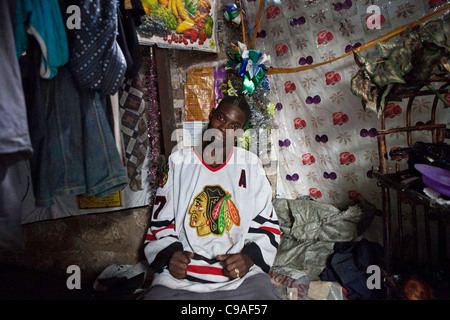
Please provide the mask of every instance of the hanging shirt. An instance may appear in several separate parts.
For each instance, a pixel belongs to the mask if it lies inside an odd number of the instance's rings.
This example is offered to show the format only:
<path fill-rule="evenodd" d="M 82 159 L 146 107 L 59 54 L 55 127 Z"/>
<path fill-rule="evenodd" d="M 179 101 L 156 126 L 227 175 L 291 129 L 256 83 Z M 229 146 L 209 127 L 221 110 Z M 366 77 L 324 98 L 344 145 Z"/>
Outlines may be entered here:
<path fill-rule="evenodd" d="M 27 120 L 27 114 L 20 70 L 15 51 L 13 26 L 7 1 L 0 1 L 0 43 L 2 43 L 0 49 L 0 86 L 0 154 L 7 154 L 20 153 L 28 157 L 32 155 L 32 149 Z"/>
<path fill-rule="evenodd" d="M 71 70 L 79 86 L 83 88 L 90 88 L 97 91 L 102 95 L 114 95 L 123 81 L 124 81 L 127 64 L 122 51 L 117 42 L 116 38 L 118 31 L 118 18 L 117 16 L 118 4 L 116 0 L 80 0 L 81 28 L 73 30 L 73 34 L 70 40 L 71 57 L 70 62 Z"/>
<path fill-rule="evenodd" d="M 21 204 L 24 194 L 19 191 L 27 182 L 22 175 L 28 159 L 33 153 L 28 127 L 25 101 L 19 65 L 15 53 L 13 23 L 14 14 L 9 6 L 13 1 L 0 1 L 0 50 L 0 106 L 0 252 L 15 251 L 24 249 L 24 240 L 21 225 L 22 211 Z"/>
<path fill-rule="evenodd" d="M 27 33 L 33 35 L 38 42 L 42 53 L 42 59 L 40 69 L 40 75 L 44 78 L 49 79 L 54 77 L 58 72 L 57 68 L 66 64 L 69 60 L 69 53 L 67 36 L 58 1 L 56 0 L 18 0 L 16 11 L 16 28 L 15 32 L 16 54 L 19 59 L 28 46 L 27 39 Z"/>
<path fill-rule="evenodd" d="M 152 217 L 145 243 L 145 253 L 150 265 L 157 273 L 151 285 L 162 285 L 172 288 L 200 292 L 236 289 L 245 278 L 263 272 L 268 273 L 275 257 L 280 239 L 280 231 L 276 214 L 272 205 L 272 189 L 266 177 L 259 158 L 255 155 L 241 148 L 233 147 L 226 162 L 219 167 L 213 168 L 203 162 L 200 154 L 193 148 L 183 149 L 172 154 L 169 158 L 168 171 L 156 193 Z M 217 255 L 243 253 L 249 256 L 254 264 L 243 278 L 231 279 L 224 275 L 221 262 L 216 259 Z M 195 253 L 187 269 L 187 278 L 179 280 L 173 277 L 166 266 L 173 251 L 185 250 Z"/>

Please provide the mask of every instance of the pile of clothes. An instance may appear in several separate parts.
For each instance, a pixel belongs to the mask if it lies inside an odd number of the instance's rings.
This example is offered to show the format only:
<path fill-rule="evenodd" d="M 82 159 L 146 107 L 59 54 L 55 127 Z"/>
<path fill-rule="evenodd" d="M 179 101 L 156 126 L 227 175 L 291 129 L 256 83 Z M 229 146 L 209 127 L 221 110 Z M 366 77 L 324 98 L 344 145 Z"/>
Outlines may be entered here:
<path fill-rule="evenodd" d="M 367 280 L 368 275 L 366 272 L 368 264 L 382 264 L 379 258 L 383 256 L 382 247 L 377 243 L 371 242 L 364 238 L 357 240 L 369 227 L 378 211 L 361 197 L 355 202 L 342 209 L 327 204 L 321 203 L 309 197 L 304 197 L 297 199 L 274 199 L 273 203 L 280 223 L 280 228 L 282 232 L 280 245 L 272 269 L 272 280 L 277 286 L 282 296 L 288 298 L 292 286 L 286 281 L 283 287 L 277 280 L 280 274 L 295 275 L 292 284 L 301 283 L 301 298 L 307 298 L 311 284 L 322 282 L 338 284 L 342 287 L 347 299 L 360 299 L 378 298 L 379 291 L 373 296 L 374 292 L 367 293 L 367 288 L 360 291 L 359 285 Z"/>

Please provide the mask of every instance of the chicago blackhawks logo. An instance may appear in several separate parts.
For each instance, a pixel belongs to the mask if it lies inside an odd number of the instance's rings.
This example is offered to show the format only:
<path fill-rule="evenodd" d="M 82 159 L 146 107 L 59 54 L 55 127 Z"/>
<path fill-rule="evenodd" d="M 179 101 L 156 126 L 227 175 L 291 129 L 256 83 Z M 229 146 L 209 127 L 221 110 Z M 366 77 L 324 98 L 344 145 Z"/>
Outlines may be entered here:
<path fill-rule="evenodd" d="M 164 168 L 161 176 L 159 182 L 158 186 L 162 188 L 163 188 L 167 181 L 168 177 L 169 168 L 167 164 L 166 164 Z"/>
<path fill-rule="evenodd" d="M 215 185 L 213 186 L 205 186 L 201 192 L 195 196 L 193 201 L 190 206 L 188 213 L 190 216 L 189 227 L 196 228 L 197 236 L 205 236 L 211 234 L 218 236 L 222 236 L 225 231 L 229 231 L 233 225 L 240 226 L 240 218 L 239 213 L 235 205 L 231 199 L 231 194 L 223 190 L 221 186 Z"/>

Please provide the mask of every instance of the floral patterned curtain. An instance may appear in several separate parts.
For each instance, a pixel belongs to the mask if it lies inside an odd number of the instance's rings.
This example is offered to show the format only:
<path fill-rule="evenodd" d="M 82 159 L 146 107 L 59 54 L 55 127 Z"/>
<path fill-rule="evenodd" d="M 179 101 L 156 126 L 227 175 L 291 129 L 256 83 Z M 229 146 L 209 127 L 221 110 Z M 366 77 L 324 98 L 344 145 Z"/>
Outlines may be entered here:
<path fill-rule="evenodd" d="M 380 120 L 375 111 L 363 109 L 360 99 L 350 92 L 350 80 L 358 69 L 351 54 L 342 59 L 305 71 L 293 73 L 282 73 L 269 75 L 271 101 L 276 104 L 273 134 L 278 165 L 277 197 L 292 199 L 307 195 L 327 204 L 342 204 L 361 195 L 375 205 L 381 205 L 380 189 L 373 178 L 372 169 L 379 164 L 376 132 L 380 127 Z M 394 29 L 425 16 L 443 5 L 445 1 L 435 0 L 400 0 L 388 1 L 366 0 L 302 0 L 266 0 L 262 12 L 262 19 L 257 35 L 255 49 L 270 55 L 272 67 L 293 68 L 332 60 L 361 45 L 377 38 Z M 390 113 L 385 123 L 387 127 L 397 127 L 404 123 L 406 101 L 389 104 L 385 110 Z M 417 97 L 413 107 L 413 121 L 427 122 L 430 118 L 431 101 L 427 98 Z M 249 22 L 247 26 L 251 34 L 257 20 L 259 0 L 242 1 Z M 438 122 L 450 125 L 450 113 L 441 101 L 437 111 Z M 388 149 L 406 144 L 406 133 L 395 133 L 390 138 L 391 144 Z M 380 9 L 379 28 L 369 29 L 373 11 Z M 406 159 L 389 159 L 393 167 L 398 162 L 403 169 L 407 166 Z M 378 51 L 374 47 L 361 53 L 365 55 L 376 56 Z M 420 140 L 429 142 L 432 135 L 424 133 Z"/>

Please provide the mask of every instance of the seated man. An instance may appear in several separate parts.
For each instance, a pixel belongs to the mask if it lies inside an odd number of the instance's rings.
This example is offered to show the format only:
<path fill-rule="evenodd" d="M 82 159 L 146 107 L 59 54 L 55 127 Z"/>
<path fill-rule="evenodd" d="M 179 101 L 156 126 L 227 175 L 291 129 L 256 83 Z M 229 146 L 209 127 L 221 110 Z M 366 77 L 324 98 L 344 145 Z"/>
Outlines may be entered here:
<path fill-rule="evenodd" d="M 203 141 L 202 146 L 178 150 L 169 157 L 169 170 L 165 179 L 157 190 L 150 225 L 145 242 L 145 255 L 155 275 L 150 289 L 144 299 L 177 299 L 181 300 L 200 299 L 281 299 L 276 288 L 272 285 L 268 272 L 275 258 L 280 239 L 280 231 L 276 214 L 272 205 L 272 191 L 259 158 L 254 154 L 234 145 L 235 138 L 243 134 L 243 130 L 251 115 L 250 107 L 243 97 L 233 97 L 229 96 L 224 98 L 210 114 L 208 129 L 204 136 L 213 131 L 213 142 Z"/>

